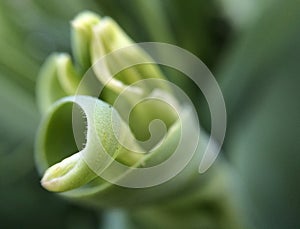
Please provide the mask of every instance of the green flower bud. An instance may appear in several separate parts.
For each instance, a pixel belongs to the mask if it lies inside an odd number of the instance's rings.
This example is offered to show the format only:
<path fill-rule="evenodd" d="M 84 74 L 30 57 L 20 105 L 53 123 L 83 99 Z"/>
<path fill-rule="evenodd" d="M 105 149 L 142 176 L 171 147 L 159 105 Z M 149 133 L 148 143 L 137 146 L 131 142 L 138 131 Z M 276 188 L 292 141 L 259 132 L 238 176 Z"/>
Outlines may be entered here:
<path fill-rule="evenodd" d="M 165 208 L 156 208 L 159 203 L 175 199 L 180 195 L 188 197 L 192 192 L 193 196 L 187 207 L 183 198 L 180 205 L 184 211 L 193 213 L 203 199 L 210 198 L 209 206 L 218 206 L 223 217 L 217 224 L 213 221 L 215 212 L 204 218 L 210 222 L 206 225 L 235 225 L 229 228 L 238 228 L 236 222 L 231 215 L 224 213 L 231 212 L 232 208 L 227 202 L 228 198 L 221 193 L 226 185 L 223 179 L 227 182 L 228 170 L 216 165 L 213 174 L 204 174 L 199 178 L 198 167 L 208 140 L 204 132 L 199 140 L 198 120 L 193 116 L 191 107 L 179 103 L 169 85 L 163 82 L 165 78 L 160 69 L 152 60 L 145 50 L 135 45 L 128 51 L 127 47 L 135 44 L 111 18 L 102 18 L 90 12 L 83 12 L 72 23 L 72 46 L 75 62 L 75 68 L 68 54 L 53 54 L 42 67 L 37 85 L 37 94 L 39 107 L 44 116 L 37 133 L 36 142 L 36 164 L 42 177 L 41 183 L 44 188 L 75 202 L 96 207 L 141 207 L 148 203 L 160 211 Z M 89 71 L 95 76 L 92 83 L 103 86 L 100 94 L 84 83 Z M 153 132 L 150 123 L 157 119 L 164 123 L 164 129 L 154 128 Z M 135 215 L 139 218 L 153 214 L 152 208 Z M 178 210 L 175 204 L 169 208 Z M 173 215 L 181 215 L 180 210 Z M 130 116 L 125 112 L 130 111 Z M 177 151 L 177 146 L 182 147 Z M 148 100 L 143 98 L 153 98 Z"/>
<path fill-rule="evenodd" d="M 141 168 L 158 164 L 169 158 L 176 148 L 181 132 L 182 120 L 178 119 L 178 115 L 168 103 L 175 105 L 178 109 L 183 110 L 177 102 L 169 87 L 157 80 L 151 81 L 151 79 L 166 79 L 157 65 L 146 63 L 152 61 L 149 55 L 141 48 L 137 46 L 126 52 L 119 52 L 106 62 L 104 67 L 108 72 L 113 73 L 115 69 L 128 63 L 137 63 L 141 61 L 147 64 L 135 65 L 118 73 L 114 78 L 107 79 L 101 68 L 97 65 L 97 61 L 109 53 L 133 44 L 133 42 L 119 26 L 110 18 L 101 19 L 90 12 L 84 12 L 75 19 L 72 24 L 75 29 L 73 33 L 75 58 L 77 62 L 90 57 L 94 64 L 91 70 L 95 72 L 97 78 L 104 86 L 104 90 L 100 97 L 105 102 L 90 96 L 83 96 L 65 97 L 76 94 L 82 77 L 72 63 L 69 54 L 53 54 L 42 67 L 37 88 L 40 107 L 44 114 L 44 118 L 40 125 L 36 143 L 36 160 L 40 173 L 43 174 L 42 185 L 50 191 L 59 192 L 68 197 L 73 197 L 73 193 L 89 196 L 90 191 L 96 189 L 102 190 L 103 186 L 115 188 L 117 187 L 100 177 L 102 173 L 113 180 L 121 180 L 130 177 L 130 168 Z M 149 124 L 156 119 L 162 120 L 167 130 L 157 129 L 152 133 L 148 132 Z M 120 107 L 114 103 L 119 96 L 119 104 L 124 107 L 133 107 L 129 121 Z M 170 192 L 168 186 L 148 200 L 163 196 Z M 114 161 L 121 163 L 129 167 L 122 170 L 116 169 Z M 147 101 L 134 105 L 146 96 L 154 97 L 158 99 Z M 186 117 L 185 124 L 195 129 L 194 121 Z M 76 131 L 80 136 L 81 140 L 76 139 L 73 122 L 80 126 Z M 79 107 L 81 111 L 74 122 L 74 107 Z M 128 86 L 137 82 L 136 86 L 128 88 Z M 116 107 L 112 107 L 104 102 L 112 103 Z M 93 95 L 88 92 L 89 88 L 86 88 L 86 95 Z M 152 140 L 145 144 L 143 143 L 148 139 Z M 190 179 L 179 181 L 185 183 Z M 88 49 L 91 54 L 87 54 Z M 112 80 L 108 84 L 107 80 Z M 154 140 L 149 138 L 154 136 Z"/>

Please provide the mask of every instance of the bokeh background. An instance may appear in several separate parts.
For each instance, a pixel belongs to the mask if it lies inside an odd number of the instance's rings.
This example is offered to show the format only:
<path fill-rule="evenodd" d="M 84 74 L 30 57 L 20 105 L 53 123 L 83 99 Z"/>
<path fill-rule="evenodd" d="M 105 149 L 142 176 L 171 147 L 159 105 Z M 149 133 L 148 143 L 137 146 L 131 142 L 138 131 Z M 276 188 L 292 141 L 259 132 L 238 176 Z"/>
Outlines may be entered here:
<path fill-rule="evenodd" d="M 40 66 L 48 55 L 53 52 L 70 52 L 70 22 L 81 10 L 89 10 L 114 18 L 136 42 L 149 41 L 169 42 L 186 49 L 199 57 L 211 70 L 219 83 L 225 98 L 228 115 L 228 128 L 224 146 L 224 155 L 236 171 L 236 175 L 242 182 L 239 201 L 254 228 L 300 228 L 300 73 L 300 0 L 241 0 L 186 1 L 176 0 L 127 0 L 68 0 L 62 1 L 22 0 L 0 0 L 0 228 L 99 228 L 104 218 L 100 212 L 77 206 L 43 190 L 40 186 L 33 159 L 35 131 L 40 119 L 35 100 L 35 82 Z M 179 78 L 176 82 L 189 93 L 199 108 L 199 115 L 205 128 L 209 129 L 209 112 L 201 95 L 192 83 Z"/>

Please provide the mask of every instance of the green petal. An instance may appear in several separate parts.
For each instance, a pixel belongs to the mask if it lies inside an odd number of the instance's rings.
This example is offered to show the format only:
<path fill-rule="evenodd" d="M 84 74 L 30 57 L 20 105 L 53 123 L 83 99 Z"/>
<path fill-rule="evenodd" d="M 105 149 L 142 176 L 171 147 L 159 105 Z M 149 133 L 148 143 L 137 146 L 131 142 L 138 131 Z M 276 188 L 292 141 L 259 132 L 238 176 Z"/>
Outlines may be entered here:
<path fill-rule="evenodd" d="M 51 191 L 65 191 L 79 187 L 87 183 L 96 176 L 88 167 L 80 155 L 83 154 L 87 157 L 91 157 L 95 158 L 99 157 L 104 160 L 99 162 L 99 167 L 105 168 L 111 163 L 112 159 L 105 160 L 104 154 L 107 152 L 114 158 L 126 164 L 133 164 L 141 158 L 142 154 L 129 151 L 118 143 L 115 134 L 120 138 L 127 139 L 130 135 L 130 131 L 109 105 L 95 98 L 82 96 L 76 97 L 67 97 L 56 102 L 50 109 L 40 126 L 37 139 L 36 156 L 38 168 L 42 174 L 47 170 L 42 181 L 43 186 Z M 79 115 L 76 123 L 77 129 L 73 130 L 72 123 L 75 114 Z M 113 122 L 117 122 L 114 130 L 111 121 L 112 114 L 115 118 Z M 135 151 L 142 151 L 138 146 L 134 146 Z M 80 110 L 74 110 L 73 105 L 79 106 Z M 79 132 L 79 135 L 73 136 L 73 131 Z M 74 141 L 80 138 L 80 143 Z"/>
<path fill-rule="evenodd" d="M 76 63 L 83 73 L 91 66 L 90 43 L 91 43 L 92 33 L 92 28 L 99 23 L 101 19 L 98 15 L 88 11 L 86 11 L 81 13 L 73 20 L 71 24 L 72 26 L 71 34 L 72 50 L 75 57 L 75 61 Z"/>
<path fill-rule="evenodd" d="M 154 62 L 151 58 L 143 49 L 136 45 L 132 46 L 134 43 L 115 21 L 110 18 L 106 17 L 96 26 L 93 29 L 93 35 L 92 39 L 91 52 L 93 64 L 93 68 L 98 78 L 103 84 L 112 89 L 115 93 L 119 93 L 128 86 L 140 80 L 149 78 L 166 79 L 156 64 L 148 64 Z M 140 83 L 139 85 L 143 90 L 143 92 L 149 92 L 155 88 L 161 88 L 165 89 L 167 88 L 157 83 L 157 82 L 153 85 Z M 105 61 L 106 69 L 103 69 L 103 64 L 97 64 L 100 59 L 109 54 Z M 136 65 L 133 67 L 127 68 L 132 65 Z M 114 80 L 110 78 L 114 76 Z M 111 80 L 112 83 L 107 84 Z M 149 63 L 147 64 L 140 64 L 142 63 Z M 114 53 L 117 49 L 118 51 Z"/>
<path fill-rule="evenodd" d="M 67 54 L 60 54 L 57 58 L 57 67 L 58 79 L 62 88 L 66 93 L 70 95 L 75 94 L 81 79 L 81 78 L 76 71 L 71 61 L 71 57 Z"/>
<path fill-rule="evenodd" d="M 45 113 L 50 106 L 57 100 L 60 98 L 67 96 L 67 94 L 61 86 L 61 85 L 58 79 L 58 72 L 57 59 L 59 55 L 57 54 L 52 54 L 46 61 L 43 65 L 40 71 L 37 81 L 37 103 L 39 108 L 42 113 Z"/>

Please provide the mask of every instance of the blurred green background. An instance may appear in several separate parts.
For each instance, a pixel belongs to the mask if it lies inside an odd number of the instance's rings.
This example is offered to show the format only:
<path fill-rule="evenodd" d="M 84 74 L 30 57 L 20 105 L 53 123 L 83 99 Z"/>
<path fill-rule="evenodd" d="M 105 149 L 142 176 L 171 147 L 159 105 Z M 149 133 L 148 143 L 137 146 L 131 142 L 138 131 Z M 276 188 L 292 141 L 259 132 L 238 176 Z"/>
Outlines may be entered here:
<path fill-rule="evenodd" d="M 136 42 L 149 41 L 169 42 L 186 49 L 196 55 L 210 68 L 220 85 L 225 98 L 228 115 L 228 129 L 224 146 L 225 155 L 236 170 L 236 176 L 243 182 L 240 191 L 242 197 L 238 200 L 254 228 L 300 228 L 299 214 L 300 208 L 300 73 L 300 1 L 296 0 L 281 1 L 277 0 L 217 0 L 213 1 L 147 0 L 110 0 L 69 0 L 61 1 L 23 0 L 1 0 L 0 5 L 0 168 L 0 228 L 98 228 L 103 218 L 98 212 L 73 205 L 43 190 L 39 184 L 39 177 L 34 167 L 33 150 L 35 131 L 40 119 L 35 102 L 35 80 L 41 65 L 47 56 L 53 52 L 70 52 L 70 22 L 81 10 L 91 10 L 102 15 L 107 15 L 115 19 Z M 174 78 L 193 98 L 200 110 L 199 114 L 204 126 L 209 130 L 209 113 L 201 94 L 190 82 Z"/>

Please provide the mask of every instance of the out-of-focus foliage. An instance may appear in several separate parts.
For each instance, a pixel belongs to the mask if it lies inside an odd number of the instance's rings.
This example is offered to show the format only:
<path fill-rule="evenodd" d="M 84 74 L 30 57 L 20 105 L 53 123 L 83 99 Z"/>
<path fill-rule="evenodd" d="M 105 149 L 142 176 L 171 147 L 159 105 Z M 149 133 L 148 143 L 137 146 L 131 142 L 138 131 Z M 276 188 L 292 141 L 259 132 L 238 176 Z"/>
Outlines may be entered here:
<path fill-rule="evenodd" d="M 299 218 L 300 204 L 300 187 L 299 182 L 300 166 L 300 67 L 299 63 L 300 57 L 300 1 L 288 0 L 272 5 L 255 23 L 238 41 L 236 45 L 227 56 L 223 66 L 220 70 L 224 95 L 226 100 L 229 117 L 226 146 L 225 150 L 230 154 L 231 158 L 237 167 L 244 184 L 244 200 L 256 228 L 300 228 Z"/>
<path fill-rule="evenodd" d="M 218 0 L 223 10 L 225 15 L 229 18 L 231 22 L 236 28 L 237 29 L 241 30 L 245 30 L 249 28 L 254 23 L 256 23 L 256 20 L 263 14 L 264 14 L 266 9 L 270 7 L 270 5 L 275 3 L 279 0 L 241 0 L 243 1 L 237 0 Z"/>

